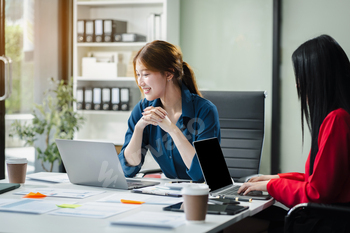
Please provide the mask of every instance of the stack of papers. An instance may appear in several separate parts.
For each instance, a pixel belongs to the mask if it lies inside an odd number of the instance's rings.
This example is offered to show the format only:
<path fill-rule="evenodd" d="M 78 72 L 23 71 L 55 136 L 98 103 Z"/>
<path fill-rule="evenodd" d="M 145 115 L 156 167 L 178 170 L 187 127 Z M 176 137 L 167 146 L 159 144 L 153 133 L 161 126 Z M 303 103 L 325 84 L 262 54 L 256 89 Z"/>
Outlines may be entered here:
<path fill-rule="evenodd" d="M 25 189 L 22 191 L 16 192 L 13 194 L 22 195 L 26 195 L 31 192 L 33 193 L 37 193 L 38 192 L 47 196 L 52 197 L 56 197 L 75 198 L 82 199 L 88 197 L 100 194 L 106 192 L 104 191 L 90 191 L 84 190 L 64 189 L 58 189 L 42 188 L 38 188 L 36 189 Z"/>
<path fill-rule="evenodd" d="M 28 174 L 26 177 L 33 180 L 43 181 L 55 183 L 65 183 L 70 182 L 68 177 L 67 173 L 54 173 L 40 172 L 38 173 Z"/>
<path fill-rule="evenodd" d="M 150 195 L 144 195 L 128 193 L 117 193 L 112 195 L 111 195 L 101 199 L 97 201 L 100 202 L 121 203 L 121 200 L 130 200 L 130 204 L 133 201 L 140 202 L 144 202 L 144 204 L 152 204 L 167 205 L 174 204 L 180 202 L 184 201 L 183 200 L 182 198 L 168 197 L 162 197 Z"/>
<path fill-rule="evenodd" d="M 139 193 L 149 194 L 165 196 L 180 197 L 182 196 L 181 191 L 181 189 L 173 189 L 169 187 L 158 185 L 156 186 L 151 186 L 137 189 L 133 189 L 132 192 Z"/>
<path fill-rule="evenodd" d="M 140 207 L 137 205 L 130 205 L 118 204 L 104 203 L 90 202 L 76 205 L 75 202 L 59 201 L 52 201 L 32 199 L 0 199 L 0 211 L 7 212 L 27 213 L 32 214 L 43 214 L 48 212 L 53 215 L 70 216 L 76 217 L 99 218 L 105 218 L 133 209 Z"/>
<path fill-rule="evenodd" d="M 0 199 L 0 211 L 11 212 L 29 213 L 32 214 L 41 214 L 58 209 L 60 208 L 56 205 L 67 204 L 73 204 L 73 202 L 61 201 L 51 201 L 32 199 Z"/>
<path fill-rule="evenodd" d="M 87 203 L 81 204 L 81 206 L 76 208 L 61 208 L 49 214 L 54 215 L 67 216 L 78 217 L 97 218 L 101 219 L 102 218 L 106 218 L 127 211 L 140 207 L 137 205 L 133 205 L 117 204 L 105 203 L 89 202 Z"/>
<path fill-rule="evenodd" d="M 114 221 L 111 222 L 111 225 L 133 226 L 144 227 L 149 227 L 164 228 L 168 229 L 175 228 L 179 226 L 184 224 L 186 222 L 184 214 L 166 213 L 152 212 L 146 211 L 142 211 L 133 215 Z"/>

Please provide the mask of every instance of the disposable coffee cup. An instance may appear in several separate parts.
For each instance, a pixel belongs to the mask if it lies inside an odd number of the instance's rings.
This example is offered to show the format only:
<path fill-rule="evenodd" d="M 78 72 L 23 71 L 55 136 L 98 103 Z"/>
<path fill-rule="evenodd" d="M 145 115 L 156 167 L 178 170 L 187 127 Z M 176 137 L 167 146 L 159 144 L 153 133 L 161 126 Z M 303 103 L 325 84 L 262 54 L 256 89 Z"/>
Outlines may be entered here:
<path fill-rule="evenodd" d="M 14 159 L 10 159 L 6 160 L 8 175 L 9 183 L 15 183 L 24 184 L 25 182 L 27 167 L 27 162 L 28 162 L 26 158 L 12 158 Z"/>
<path fill-rule="evenodd" d="M 194 185 L 187 186 L 182 189 L 182 194 L 184 201 L 183 203 L 186 219 L 188 223 L 204 223 L 205 221 L 207 210 L 209 189 L 208 185 L 204 184 L 192 184 Z"/>

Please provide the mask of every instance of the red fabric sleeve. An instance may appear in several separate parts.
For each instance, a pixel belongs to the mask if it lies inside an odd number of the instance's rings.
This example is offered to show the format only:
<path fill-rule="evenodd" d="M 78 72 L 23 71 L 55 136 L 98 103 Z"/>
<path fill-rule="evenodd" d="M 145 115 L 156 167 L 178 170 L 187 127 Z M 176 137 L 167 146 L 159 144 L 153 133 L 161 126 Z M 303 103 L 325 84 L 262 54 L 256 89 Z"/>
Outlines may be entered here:
<path fill-rule="evenodd" d="M 303 173 L 292 172 L 290 173 L 280 173 L 278 174 L 280 178 L 290 179 L 295 180 L 304 181 L 305 179 L 305 174 Z"/>
<path fill-rule="evenodd" d="M 325 118 L 320 128 L 318 140 L 319 150 L 315 158 L 313 174 L 303 181 L 285 178 L 275 179 L 270 180 L 267 186 L 268 193 L 277 200 L 289 207 L 291 207 L 297 204 L 306 202 L 327 203 L 333 203 L 337 202 L 337 197 L 340 196 L 343 187 L 349 180 L 349 169 L 350 125 L 349 115 L 344 110 L 340 109 L 332 112 Z"/>

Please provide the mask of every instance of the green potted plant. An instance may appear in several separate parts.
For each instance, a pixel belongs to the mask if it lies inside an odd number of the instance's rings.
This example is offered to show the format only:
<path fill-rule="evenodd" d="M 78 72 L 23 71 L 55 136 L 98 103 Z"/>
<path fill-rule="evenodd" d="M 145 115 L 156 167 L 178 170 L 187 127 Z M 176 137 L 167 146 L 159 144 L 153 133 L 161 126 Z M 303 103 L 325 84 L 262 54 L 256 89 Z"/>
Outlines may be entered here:
<path fill-rule="evenodd" d="M 45 171 L 52 172 L 53 166 L 56 160 L 61 165 L 61 158 L 54 139 L 73 139 L 74 134 L 83 124 L 85 119 L 73 110 L 73 102 L 77 102 L 73 97 L 73 84 L 72 79 L 67 85 L 63 80 L 57 81 L 50 77 L 50 87 L 44 94 L 44 99 L 42 104 L 34 104 L 33 117 L 32 122 L 28 124 L 16 121 L 12 124 L 10 137 L 17 135 L 20 139 L 25 141 L 25 145 L 34 146 L 37 154 L 37 157 L 41 162 L 42 167 Z M 43 149 L 33 143 L 41 137 L 45 137 L 45 148 Z M 48 168 L 45 167 L 45 162 L 48 162 L 50 167 Z"/>

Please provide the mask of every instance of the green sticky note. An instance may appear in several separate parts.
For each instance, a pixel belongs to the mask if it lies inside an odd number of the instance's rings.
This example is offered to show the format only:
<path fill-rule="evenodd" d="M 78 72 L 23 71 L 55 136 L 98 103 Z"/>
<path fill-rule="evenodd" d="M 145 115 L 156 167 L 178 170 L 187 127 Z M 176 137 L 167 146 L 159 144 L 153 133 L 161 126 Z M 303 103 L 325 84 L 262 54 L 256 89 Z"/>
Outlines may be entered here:
<path fill-rule="evenodd" d="M 79 207 L 82 205 L 74 204 L 63 204 L 59 205 L 55 205 L 58 207 L 63 208 L 74 208 Z"/>

